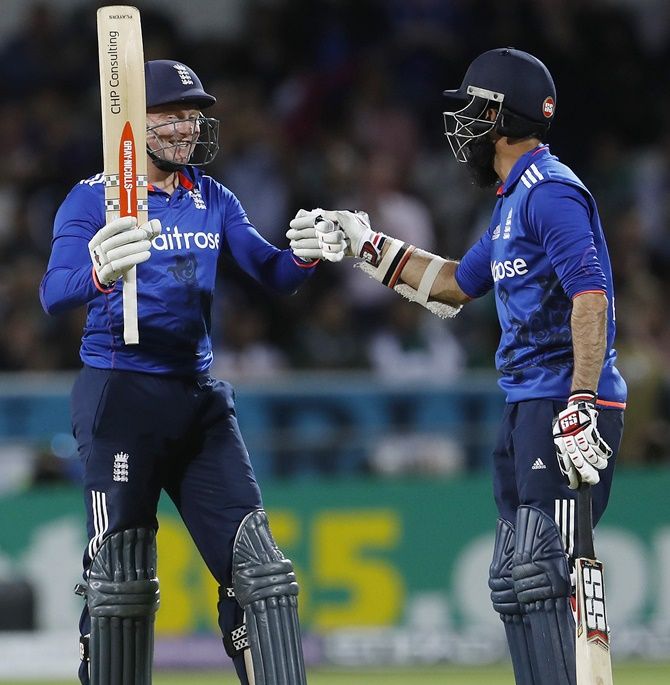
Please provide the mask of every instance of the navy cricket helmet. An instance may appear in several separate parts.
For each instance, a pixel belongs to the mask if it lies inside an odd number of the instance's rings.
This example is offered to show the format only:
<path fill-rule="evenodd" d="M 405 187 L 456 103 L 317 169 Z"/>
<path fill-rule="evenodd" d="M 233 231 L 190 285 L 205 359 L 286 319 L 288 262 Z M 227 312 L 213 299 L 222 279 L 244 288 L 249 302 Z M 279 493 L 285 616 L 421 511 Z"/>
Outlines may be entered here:
<path fill-rule="evenodd" d="M 186 121 L 170 119 L 147 127 L 147 151 L 156 166 L 165 171 L 176 171 L 188 164 L 195 166 L 204 166 L 214 159 L 219 149 L 218 138 L 219 122 L 216 118 L 204 117 L 200 111 Z M 180 62 L 172 60 L 155 60 L 145 62 L 146 107 L 150 108 L 170 104 L 184 105 L 185 108 L 201 110 L 214 105 L 217 99 L 205 91 L 200 80 L 192 69 Z M 184 133 L 185 126 L 191 127 Z"/>
<path fill-rule="evenodd" d="M 469 65 L 460 88 L 443 92 L 451 111 L 444 112 L 446 134 L 458 161 L 465 161 L 465 149 L 470 141 L 494 130 L 501 135 L 516 138 L 533 136 L 543 140 L 555 115 L 556 101 L 556 91 L 552 75 L 541 61 L 529 53 L 509 47 L 487 51 L 479 56 Z M 497 112 L 495 119 L 489 119 L 486 113 L 493 107 Z"/>
<path fill-rule="evenodd" d="M 180 103 L 191 103 L 202 109 L 215 104 L 217 98 L 205 92 L 200 80 L 193 70 L 182 63 L 172 60 L 155 60 L 145 62 L 146 107 L 152 107 L 165 104 Z"/>

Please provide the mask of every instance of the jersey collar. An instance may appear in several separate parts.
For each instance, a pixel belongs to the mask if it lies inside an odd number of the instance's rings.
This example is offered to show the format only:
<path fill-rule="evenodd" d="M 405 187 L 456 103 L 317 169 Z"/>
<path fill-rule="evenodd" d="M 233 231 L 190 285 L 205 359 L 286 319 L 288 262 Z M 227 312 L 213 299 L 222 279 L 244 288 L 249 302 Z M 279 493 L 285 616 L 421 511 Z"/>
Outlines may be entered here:
<path fill-rule="evenodd" d="M 548 145 L 541 144 L 533 149 L 523 154 L 516 162 L 512 168 L 504 184 L 500 185 L 497 191 L 498 196 L 508 195 L 511 192 L 521 176 L 531 164 L 535 163 L 539 157 L 544 157 L 550 154 Z"/>
<path fill-rule="evenodd" d="M 192 190 L 198 183 L 198 177 L 196 169 L 190 166 L 186 166 L 181 170 L 177 172 L 178 175 L 179 185 L 188 191 Z M 157 190 L 152 184 L 148 184 L 148 190 L 152 192 L 160 192 L 158 188 Z"/>

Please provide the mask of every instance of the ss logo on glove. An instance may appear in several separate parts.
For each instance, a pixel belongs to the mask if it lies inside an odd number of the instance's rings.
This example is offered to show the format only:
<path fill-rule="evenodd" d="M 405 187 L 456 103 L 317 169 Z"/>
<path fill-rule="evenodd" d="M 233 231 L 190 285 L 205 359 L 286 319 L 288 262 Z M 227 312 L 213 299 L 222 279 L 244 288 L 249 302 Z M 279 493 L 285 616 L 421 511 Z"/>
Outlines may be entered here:
<path fill-rule="evenodd" d="M 568 402 L 568 406 L 557 415 L 553 422 L 553 436 L 559 467 L 567 478 L 571 489 L 576 489 L 581 482 L 595 484 L 600 481 L 599 470 L 606 468 L 608 460 L 612 454 L 612 450 L 599 433 L 597 427 L 598 412 L 595 406 L 596 395 L 586 391 L 581 391 L 572 394 Z"/>

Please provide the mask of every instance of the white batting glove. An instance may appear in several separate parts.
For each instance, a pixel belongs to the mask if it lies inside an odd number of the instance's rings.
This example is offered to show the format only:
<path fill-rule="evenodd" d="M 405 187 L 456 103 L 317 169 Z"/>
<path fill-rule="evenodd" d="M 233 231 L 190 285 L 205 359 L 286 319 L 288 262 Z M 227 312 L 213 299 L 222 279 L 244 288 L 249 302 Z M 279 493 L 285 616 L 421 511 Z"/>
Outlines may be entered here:
<path fill-rule="evenodd" d="M 347 247 L 347 244 L 344 232 L 338 228 L 336 223 L 319 215 L 315 220 L 315 231 L 322 254 L 322 259 L 333 262 L 339 262 L 344 258 Z"/>
<path fill-rule="evenodd" d="M 558 414 L 553 422 L 553 437 L 560 469 L 568 479 L 570 489 L 576 489 L 581 482 L 593 485 L 600 481 L 599 470 L 605 469 L 612 454 L 611 448 L 601 437 L 597 428 L 597 420 L 598 412 L 595 406 L 596 395 L 589 391 L 578 391 L 571 394 L 567 407 Z"/>
<path fill-rule="evenodd" d="M 312 261 L 321 258 L 322 253 L 316 233 L 315 224 L 315 219 L 323 210 L 317 209 L 311 211 L 300 209 L 293 220 L 289 223 L 290 228 L 285 235 L 290 240 L 290 247 L 294 254 L 296 256 L 304 261 Z"/>
<path fill-rule="evenodd" d="M 162 228 L 159 219 L 152 219 L 138 227 L 136 217 L 128 216 L 113 220 L 100 229 L 88 243 L 91 259 L 100 285 L 108 286 L 123 276 L 133 267 L 148 260 L 150 256 L 151 241 L 160 234 Z"/>
<path fill-rule="evenodd" d="M 290 242 L 290 246 L 294 254 L 304 261 L 310 261 L 321 259 L 333 262 L 341 261 L 344 256 L 346 245 L 344 233 L 340 230 L 336 230 L 334 222 L 322 219 L 323 210 L 317 209 L 309 211 L 301 209 L 290 223 L 290 229 L 285 233 Z"/>
<path fill-rule="evenodd" d="M 360 257 L 372 265 L 377 266 L 381 257 L 381 250 L 385 236 L 372 230 L 368 214 L 362 211 L 335 210 L 322 212 L 323 218 L 334 222 L 345 234 L 347 245 L 346 256 Z"/>

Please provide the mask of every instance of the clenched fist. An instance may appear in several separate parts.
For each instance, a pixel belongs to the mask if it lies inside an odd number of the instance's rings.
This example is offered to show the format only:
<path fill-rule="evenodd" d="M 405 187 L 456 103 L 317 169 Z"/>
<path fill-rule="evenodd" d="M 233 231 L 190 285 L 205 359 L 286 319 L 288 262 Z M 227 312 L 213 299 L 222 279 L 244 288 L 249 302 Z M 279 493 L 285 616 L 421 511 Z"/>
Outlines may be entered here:
<path fill-rule="evenodd" d="M 147 261 L 150 257 L 151 240 L 160 234 L 162 228 L 159 219 L 153 219 L 137 227 L 137 218 L 130 216 L 116 219 L 110 222 L 98 231 L 88 244 L 91 258 L 100 285 L 108 286 L 123 276 L 132 268 L 138 264 Z"/>

